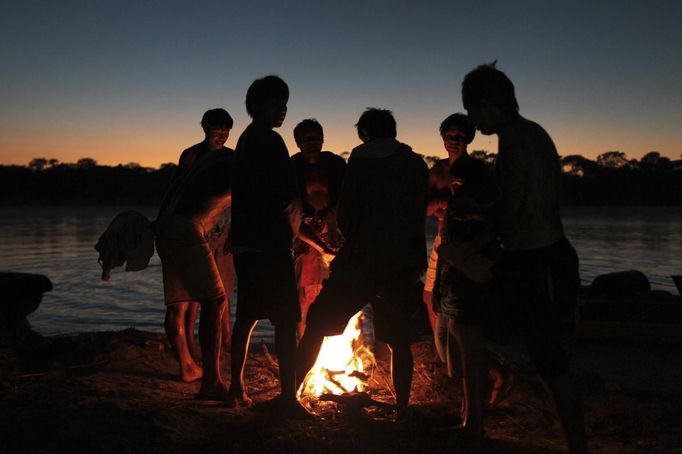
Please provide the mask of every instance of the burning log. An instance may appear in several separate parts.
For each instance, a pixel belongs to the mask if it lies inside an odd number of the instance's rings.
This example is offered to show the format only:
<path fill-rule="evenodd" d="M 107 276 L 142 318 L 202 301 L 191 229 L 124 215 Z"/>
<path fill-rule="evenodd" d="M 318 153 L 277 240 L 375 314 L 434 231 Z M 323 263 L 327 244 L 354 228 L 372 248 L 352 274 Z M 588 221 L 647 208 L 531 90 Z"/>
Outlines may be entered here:
<path fill-rule="evenodd" d="M 363 408 L 370 407 L 377 407 L 387 409 L 392 409 L 393 405 L 378 401 L 371 398 L 367 392 L 351 391 L 353 392 L 347 392 L 339 395 L 328 393 L 323 394 L 319 397 L 321 401 L 331 401 L 340 404 L 345 410 L 353 412 L 359 411 Z"/>

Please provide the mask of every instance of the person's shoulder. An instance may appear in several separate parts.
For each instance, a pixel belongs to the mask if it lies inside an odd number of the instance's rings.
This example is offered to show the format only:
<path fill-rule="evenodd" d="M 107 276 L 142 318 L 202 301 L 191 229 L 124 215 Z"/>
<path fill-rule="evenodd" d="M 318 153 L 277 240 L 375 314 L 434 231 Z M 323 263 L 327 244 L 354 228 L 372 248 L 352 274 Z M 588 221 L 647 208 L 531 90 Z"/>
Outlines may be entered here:
<path fill-rule="evenodd" d="M 181 152 L 178 163 L 179 167 L 186 167 L 191 165 L 196 159 L 200 155 L 204 148 L 204 143 L 200 142 L 185 149 Z"/>
<path fill-rule="evenodd" d="M 328 162 L 334 165 L 341 165 L 345 166 L 346 165 L 346 161 L 340 156 L 330 151 L 322 151 L 320 157 L 320 159 Z"/>
<path fill-rule="evenodd" d="M 428 172 L 428 167 L 422 156 L 416 152 L 407 145 L 407 153 L 405 153 L 409 163 L 413 166 L 417 167 L 424 170 L 424 171 Z"/>

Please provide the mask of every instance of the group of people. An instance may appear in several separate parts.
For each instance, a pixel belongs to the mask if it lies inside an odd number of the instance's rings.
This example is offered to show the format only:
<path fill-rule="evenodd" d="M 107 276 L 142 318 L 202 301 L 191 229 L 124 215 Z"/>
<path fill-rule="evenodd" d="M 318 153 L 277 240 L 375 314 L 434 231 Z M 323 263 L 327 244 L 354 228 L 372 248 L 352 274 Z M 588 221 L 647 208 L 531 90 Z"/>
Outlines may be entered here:
<path fill-rule="evenodd" d="M 296 391 L 315 361 L 325 336 L 340 334 L 352 316 L 368 304 L 372 305 L 375 337 L 389 345 L 397 415 L 402 416 L 408 407 L 412 377 L 412 322 L 414 291 L 426 270 L 425 298 L 439 355 L 463 384 L 462 432 L 475 439 L 483 438 L 487 403 L 508 382 L 485 347 L 488 340 L 507 340 L 515 331 L 523 334 L 530 356 L 552 397 L 571 452 L 586 452 L 582 403 L 568 372 L 579 278 L 577 256 L 563 233 L 559 208 L 559 157 L 545 129 L 519 115 L 513 84 L 494 64 L 480 66 L 467 74 L 462 85 L 462 98 L 467 114 L 452 114 L 441 123 L 440 132 L 448 157 L 428 169 L 421 156 L 397 139 L 397 124 L 390 110 L 366 108 L 355 125 L 360 142 L 346 162 L 335 154 L 323 151 L 323 127 L 314 119 L 302 120 L 293 131 L 300 152 L 290 157 L 282 137 L 276 131 L 286 117 L 289 88 L 277 75 L 255 80 L 246 93 L 246 109 L 252 121 L 238 139 L 235 151 L 224 147 L 234 121 L 224 109 L 208 110 L 201 121 L 205 140 L 184 151 L 155 223 L 157 249 L 162 263 L 168 337 L 176 353 L 183 381 L 202 380 L 198 398 L 224 401 L 231 407 L 252 405 L 243 378 L 250 336 L 259 319 L 269 319 L 274 326 L 281 392 L 274 402 L 285 415 L 307 415 L 296 399 Z M 494 174 L 466 152 L 477 128 L 482 134 L 499 136 L 499 151 Z M 427 214 L 436 216 L 440 223 L 432 254 L 427 262 L 425 224 Z M 220 350 L 231 344 L 231 379 L 229 388 L 220 371 Z M 230 331 L 229 305 L 236 280 L 239 294 L 234 325 Z M 201 306 L 199 333 L 202 367 L 198 367 L 193 327 Z M 493 377 L 491 398 L 488 378 Z"/>

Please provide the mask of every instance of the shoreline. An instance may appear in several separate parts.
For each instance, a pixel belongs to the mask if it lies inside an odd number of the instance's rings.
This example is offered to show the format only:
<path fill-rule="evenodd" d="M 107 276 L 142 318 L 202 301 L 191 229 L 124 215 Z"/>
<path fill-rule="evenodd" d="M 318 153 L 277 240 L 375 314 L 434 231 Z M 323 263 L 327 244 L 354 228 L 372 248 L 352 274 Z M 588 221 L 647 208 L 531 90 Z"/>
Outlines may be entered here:
<path fill-rule="evenodd" d="M 4 440 L 0 452 L 175 452 L 181 450 L 238 453 L 284 452 L 381 453 L 471 452 L 453 430 L 461 397 L 460 386 L 445 375 L 444 367 L 433 360 L 436 356 L 429 341 L 413 344 L 415 363 L 411 403 L 414 411 L 407 420 L 398 422 L 378 411 L 366 411 L 356 416 L 333 411 L 320 421 L 286 421 L 258 408 L 230 410 L 218 402 L 203 402 L 192 399 L 199 385 L 177 381 L 177 365 L 163 335 L 130 329 L 116 332 L 98 332 L 44 338 L 42 342 L 19 352 L 0 348 L 0 438 Z M 627 342 L 596 338 L 577 341 L 573 369 L 585 397 L 587 430 L 592 452 L 682 452 L 682 392 L 676 385 L 682 381 L 682 366 L 678 360 L 679 342 L 648 344 L 631 339 Z M 489 414 L 487 452 L 514 453 L 562 453 L 562 444 L 556 422 L 539 381 L 525 359 L 522 349 L 511 347 L 504 351 L 519 379 L 512 396 Z M 245 376 L 251 396 L 258 405 L 275 396 L 279 385 L 260 349 L 251 348 Z M 369 393 L 378 401 L 393 402 L 387 385 L 389 365 L 381 360 Z M 229 353 L 222 354 L 222 375 L 229 376 Z"/>

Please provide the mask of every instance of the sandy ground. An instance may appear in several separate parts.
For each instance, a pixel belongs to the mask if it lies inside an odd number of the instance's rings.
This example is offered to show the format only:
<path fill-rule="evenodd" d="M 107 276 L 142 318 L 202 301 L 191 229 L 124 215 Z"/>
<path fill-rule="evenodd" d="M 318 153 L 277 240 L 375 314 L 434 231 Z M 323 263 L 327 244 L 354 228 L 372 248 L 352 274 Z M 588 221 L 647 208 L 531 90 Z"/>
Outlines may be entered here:
<path fill-rule="evenodd" d="M 487 431 L 489 439 L 482 448 L 471 448 L 454 431 L 461 398 L 460 385 L 446 377 L 444 367 L 434 361 L 435 355 L 429 342 L 414 344 L 415 366 L 412 399 L 413 410 L 405 420 L 395 421 L 389 411 L 372 408 L 357 414 L 330 407 L 319 420 L 288 421 L 258 405 L 251 409 L 232 410 L 216 402 L 203 402 L 193 399 L 199 384 L 178 382 L 175 361 L 163 335 L 131 330 L 118 332 L 81 334 L 67 337 L 47 338 L 38 345 L 21 352 L 0 349 L 0 452 L 190 452 L 253 453 L 438 453 L 442 452 L 541 453 L 564 452 L 557 424 L 542 386 L 526 362 L 522 349 L 513 346 L 503 350 L 519 378 L 511 397 L 491 411 Z M 678 338 L 654 342 L 635 336 L 595 335 L 595 327 L 584 329 L 576 348 L 574 368 L 586 401 L 586 424 L 592 453 L 682 453 L 682 394 L 681 327 L 675 327 Z M 259 345 L 254 347 L 247 363 L 247 382 L 254 401 L 261 404 L 277 394 L 278 384 L 272 368 Z M 370 383 L 370 394 L 377 400 L 391 402 L 386 362 L 380 361 Z M 229 356 L 224 354 L 223 367 L 227 375 Z"/>

